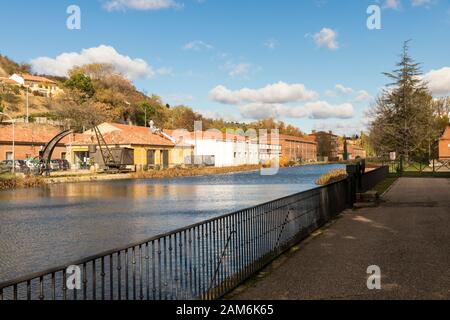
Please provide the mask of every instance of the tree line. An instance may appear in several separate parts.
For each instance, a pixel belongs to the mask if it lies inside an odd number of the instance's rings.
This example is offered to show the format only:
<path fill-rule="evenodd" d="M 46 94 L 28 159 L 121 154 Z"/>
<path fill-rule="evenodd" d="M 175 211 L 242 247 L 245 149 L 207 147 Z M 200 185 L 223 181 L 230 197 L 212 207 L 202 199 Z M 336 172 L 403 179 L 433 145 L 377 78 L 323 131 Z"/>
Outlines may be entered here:
<path fill-rule="evenodd" d="M 193 132 L 195 121 L 202 121 L 204 130 L 217 129 L 224 132 L 228 129 L 241 129 L 245 131 L 249 129 L 277 129 L 283 134 L 298 136 L 305 135 L 301 130 L 291 125 L 270 118 L 250 123 L 225 121 L 224 119 L 214 119 L 205 117 L 201 114 L 194 111 L 191 107 L 183 105 L 172 106 L 165 104 L 159 96 L 155 95 L 148 96 L 137 90 L 132 83 L 116 71 L 112 65 L 96 63 L 76 67 L 70 70 L 68 79 L 63 82 L 65 93 L 53 101 L 52 108 L 60 119 L 67 120 L 72 127 L 89 127 L 107 121 L 113 121 L 136 124 L 142 126 L 147 125 L 151 119 L 157 127 L 167 129 L 186 129 Z"/>

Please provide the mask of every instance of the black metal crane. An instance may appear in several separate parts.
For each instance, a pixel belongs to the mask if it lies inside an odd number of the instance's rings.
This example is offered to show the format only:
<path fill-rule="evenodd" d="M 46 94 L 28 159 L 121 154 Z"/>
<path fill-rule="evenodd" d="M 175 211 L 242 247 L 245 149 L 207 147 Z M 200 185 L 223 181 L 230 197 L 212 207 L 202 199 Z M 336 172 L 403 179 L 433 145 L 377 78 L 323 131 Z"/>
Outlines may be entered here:
<path fill-rule="evenodd" d="M 70 129 L 64 131 L 60 133 L 56 136 L 49 142 L 45 145 L 44 149 L 42 151 L 41 150 L 39 156 L 40 158 L 39 175 L 48 174 L 50 170 L 50 163 L 53 152 L 56 147 L 61 140 L 74 132 L 74 131 Z"/>
<path fill-rule="evenodd" d="M 117 149 L 111 150 L 111 149 L 106 142 L 98 126 L 94 125 L 93 130 L 96 136 L 100 153 L 105 167 L 105 171 L 109 173 L 129 172 L 130 171 L 127 167 L 127 164 L 133 164 L 135 161 L 126 161 L 131 157 L 127 153 L 127 151 L 135 152 L 131 149 L 125 149 L 115 150 Z M 115 153 L 116 157 L 114 155 L 114 151 L 119 151 L 119 153 Z"/>

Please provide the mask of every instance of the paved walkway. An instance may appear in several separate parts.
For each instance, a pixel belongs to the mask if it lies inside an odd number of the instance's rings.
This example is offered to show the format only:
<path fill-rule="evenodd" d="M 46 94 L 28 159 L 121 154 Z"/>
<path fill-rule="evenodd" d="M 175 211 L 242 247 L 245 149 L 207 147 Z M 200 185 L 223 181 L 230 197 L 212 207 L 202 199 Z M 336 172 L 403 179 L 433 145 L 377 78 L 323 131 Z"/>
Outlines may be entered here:
<path fill-rule="evenodd" d="M 403 178 L 398 180 L 384 198 L 385 202 L 378 207 L 346 212 L 343 217 L 333 224 L 320 235 L 312 238 L 301 244 L 296 252 L 287 254 L 263 271 L 258 277 L 237 290 L 233 299 L 267 299 L 353 299 L 450 299 L 450 179 L 416 178 Z M 368 290 L 366 285 L 367 277 L 366 270 L 369 265 L 378 265 L 381 269 L 381 290 Z"/>

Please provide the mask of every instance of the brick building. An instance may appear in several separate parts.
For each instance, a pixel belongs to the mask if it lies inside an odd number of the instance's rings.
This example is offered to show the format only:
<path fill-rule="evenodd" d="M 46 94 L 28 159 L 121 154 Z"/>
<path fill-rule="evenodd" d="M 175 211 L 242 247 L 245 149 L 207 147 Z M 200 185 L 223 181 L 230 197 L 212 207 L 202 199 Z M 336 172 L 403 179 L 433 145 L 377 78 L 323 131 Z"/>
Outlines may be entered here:
<path fill-rule="evenodd" d="M 333 134 L 330 130 L 329 132 L 319 131 L 320 132 L 313 131 L 313 133 L 309 135 L 317 144 L 317 155 L 319 160 L 332 161 L 338 160 L 339 156 L 338 151 L 338 136 Z"/>
<path fill-rule="evenodd" d="M 353 160 L 359 158 L 365 159 L 367 157 L 367 153 L 365 149 L 364 148 L 360 146 L 359 140 L 355 140 L 353 139 L 347 138 L 347 160 Z M 342 141 L 338 141 L 338 156 L 339 160 L 343 160 L 345 159 L 344 150 L 344 144 L 343 139 Z"/>
<path fill-rule="evenodd" d="M 15 127 L 15 139 L 14 158 L 17 160 L 24 160 L 30 158 L 34 158 L 39 156 L 39 152 L 43 149 L 45 145 L 61 131 L 57 128 L 52 126 L 46 126 L 35 124 L 17 124 Z M 13 154 L 13 150 L 12 146 L 13 142 L 13 129 L 12 125 L 2 125 L 0 128 L 0 161 L 7 160 L 12 160 Z M 69 136 L 62 140 L 59 145 L 54 149 L 53 158 L 65 159 L 67 154 L 65 143 L 69 143 L 73 137 Z"/>
<path fill-rule="evenodd" d="M 445 131 L 440 140 L 439 141 L 439 159 L 449 160 L 450 158 L 450 126 L 448 126 Z"/>
<path fill-rule="evenodd" d="M 279 140 L 281 147 L 282 157 L 290 161 L 296 162 L 301 161 L 308 162 L 317 161 L 317 143 L 313 137 L 300 137 L 285 135 L 280 135 Z"/>

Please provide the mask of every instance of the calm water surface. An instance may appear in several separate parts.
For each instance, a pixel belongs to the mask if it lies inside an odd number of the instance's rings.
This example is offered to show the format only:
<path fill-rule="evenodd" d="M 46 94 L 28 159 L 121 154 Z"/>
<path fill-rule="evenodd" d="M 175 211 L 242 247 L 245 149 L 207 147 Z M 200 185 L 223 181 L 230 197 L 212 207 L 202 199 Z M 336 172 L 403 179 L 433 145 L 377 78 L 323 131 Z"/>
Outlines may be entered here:
<path fill-rule="evenodd" d="M 312 166 L 284 169 L 274 176 L 262 176 L 257 172 L 243 173 L 204 177 L 195 177 L 159 180 L 128 180 L 109 182 L 75 183 L 48 186 L 43 188 L 28 189 L 0 192 L 0 282 L 67 263 L 111 249 L 147 239 L 153 236 L 201 221 L 282 197 L 315 187 L 314 181 L 322 174 L 340 165 Z"/>

